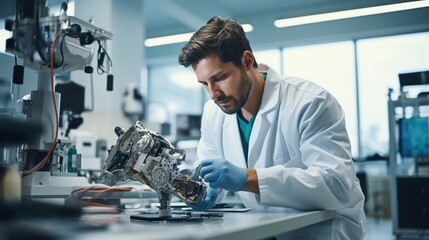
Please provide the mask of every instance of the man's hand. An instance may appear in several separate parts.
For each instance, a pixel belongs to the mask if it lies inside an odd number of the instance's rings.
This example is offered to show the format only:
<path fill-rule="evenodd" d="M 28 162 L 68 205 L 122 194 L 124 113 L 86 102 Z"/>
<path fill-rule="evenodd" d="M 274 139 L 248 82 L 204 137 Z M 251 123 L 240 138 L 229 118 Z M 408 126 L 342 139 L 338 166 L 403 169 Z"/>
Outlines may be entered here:
<path fill-rule="evenodd" d="M 199 175 L 203 178 L 206 183 L 209 183 L 210 187 L 215 188 L 222 188 L 234 192 L 239 191 L 243 191 L 245 187 L 246 181 L 246 170 L 242 168 L 236 166 L 226 160 L 220 159 L 210 159 L 206 160 L 202 160 L 199 166 Z"/>
<path fill-rule="evenodd" d="M 207 193 L 204 199 L 203 199 L 199 202 L 195 204 L 186 204 L 189 206 L 194 210 L 199 211 L 206 211 L 212 208 L 215 204 L 216 200 L 218 196 L 218 190 L 210 187 L 207 188 Z"/>

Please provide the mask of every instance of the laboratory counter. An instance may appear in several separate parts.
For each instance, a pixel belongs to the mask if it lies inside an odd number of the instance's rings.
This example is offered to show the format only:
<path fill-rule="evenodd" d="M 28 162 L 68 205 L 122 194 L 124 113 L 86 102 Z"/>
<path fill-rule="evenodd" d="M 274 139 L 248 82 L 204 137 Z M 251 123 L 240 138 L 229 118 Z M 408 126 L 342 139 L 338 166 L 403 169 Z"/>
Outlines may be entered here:
<path fill-rule="evenodd" d="M 190 215 L 200 221 L 151 221 L 135 220 L 130 217 L 147 212 L 154 213 L 154 209 L 131 209 L 117 213 L 97 210 L 93 212 L 85 210 L 81 213 L 77 213 L 71 209 L 66 210 L 43 206 L 33 207 L 24 205 L 20 207 L 21 211 L 17 212 L 10 208 L 3 205 L 0 230 L 0 239 L 39 239 L 95 240 L 118 239 L 125 239 L 129 240 L 140 239 L 202 239 L 211 240 L 220 239 L 225 240 L 232 239 L 263 239 L 284 234 L 293 233 L 300 230 L 307 231 L 307 227 L 312 227 L 328 223 L 335 217 L 335 211 L 324 210 L 314 211 L 300 211 L 288 208 L 272 207 L 267 207 L 256 210 L 242 211 L 238 209 L 231 209 L 226 212 L 212 212 L 211 217 L 196 217 L 209 212 L 184 211 L 174 210 L 173 217 Z M 150 216 L 158 216 L 156 213 Z M 235 210 L 239 212 L 230 212 Z"/>
<path fill-rule="evenodd" d="M 332 219 L 335 215 L 335 211 L 329 211 L 325 210 L 304 212 L 286 208 L 271 208 L 262 210 L 243 212 L 224 212 L 222 217 L 205 218 L 199 222 L 168 221 L 154 222 L 150 222 L 130 219 L 130 215 L 137 214 L 132 212 L 115 216 L 116 215 L 86 215 L 82 217 L 82 221 L 92 224 L 101 224 L 112 222 L 102 231 L 87 232 L 83 234 L 79 234 L 75 239 L 86 239 L 90 240 L 103 239 L 125 239 L 129 240 L 136 239 L 200 239 L 213 240 L 217 239 L 228 240 L 244 239 L 248 240 L 255 239 L 263 239 L 295 230 Z M 193 212 L 193 214 L 198 214 L 198 212 Z"/>

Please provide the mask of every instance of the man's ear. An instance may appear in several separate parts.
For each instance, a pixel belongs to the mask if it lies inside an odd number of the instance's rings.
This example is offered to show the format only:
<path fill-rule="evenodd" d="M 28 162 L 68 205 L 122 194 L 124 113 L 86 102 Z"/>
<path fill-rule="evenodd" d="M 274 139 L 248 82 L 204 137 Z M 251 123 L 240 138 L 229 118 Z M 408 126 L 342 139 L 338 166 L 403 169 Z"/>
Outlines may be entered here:
<path fill-rule="evenodd" d="M 249 70 L 253 67 L 254 61 L 254 56 L 252 52 L 248 50 L 245 50 L 242 55 L 242 63 L 243 67 L 247 70 Z"/>

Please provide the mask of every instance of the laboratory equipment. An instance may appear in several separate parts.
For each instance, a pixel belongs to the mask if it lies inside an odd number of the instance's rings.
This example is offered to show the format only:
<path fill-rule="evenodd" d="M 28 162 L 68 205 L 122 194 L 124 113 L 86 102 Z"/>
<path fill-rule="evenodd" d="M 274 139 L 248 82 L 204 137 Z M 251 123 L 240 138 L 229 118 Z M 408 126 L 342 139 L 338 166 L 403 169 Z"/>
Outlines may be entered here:
<path fill-rule="evenodd" d="M 119 127 L 115 128 L 115 133 L 119 136 L 116 144 L 111 147 L 103 169 L 101 174 L 101 178 L 103 183 L 111 186 L 125 180 L 130 179 L 146 184 L 157 192 L 160 204 L 159 218 L 167 218 L 171 216 L 170 203 L 173 194 L 187 203 L 195 204 L 205 197 L 206 191 L 206 186 L 199 176 L 197 170 L 185 169 L 179 170 L 179 166 L 185 161 L 186 154 L 183 150 L 174 148 L 172 144 L 161 135 L 146 128 L 141 122 L 137 121 L 134 125 L 130 127 L 126 130 Z"/>
<path fill-rule="evenodd" d="M 82 86 L 71 81 L 63 83 L 58 83 L 55 88 L 55 91 L 61 93 L 61 99 L 59 119 L 59 125 L 64 131 L 64 135 L 68 137 L 72 129 L 76 129 L 83 123 L 83 119 L 81 115 L 85 110 L 85 88 Z"/>
<path fill-rule="evenodd" d="M 427 72 L 420 73 L 411 73 L 400 76 L 401 93 L 397 100 L 393 100 L 391 96 L 391 91 L 389 92 L 388 109 L 389 131 L 389 160 L 391 179 L 391 197 L 392 213 L 393 233 L 401 238 L 427 237 L 428 233 L 424 230 L 429 228 L 429 151 L 429 99 L 423 94 L 419 94 L 418 97 L 407 97 L 406 93 L 402 91 L 404 86 L 420 85 L 429 83 L 428 81 L 420 81 L 425 79 Z"/>
<path fill-rule="evenodd" d="M 403 118 L 398 120 L 399 134 L 399 151 L 402 157 L 412 157 L 419 158 L 418 161 L 423 162 L 429 158 L 429 117 L 412 117 L 410 118 Z"/>
<path fill-rule="evenodd" d="M 407 86 L 424 85 L 429 84 L 429 71 L 421 71 L 423 72 L 418 72 L 402 73 L 398 75 L 399 79 L 400 87 L 401 92 L 404 92 L 403 88 Z"/>
<path fill-rule="evenodd" d="M 94 55 L 97 56 L 97 72 L 101 74 L 108 73 L 107 86 L 113 85 L 112 62 L 106 50 L 108 41 L 113 37 L 112 33 L 80 19 L 66 14 L 68 4 L 62 3 L 59 16 L 50 15 L 46 0 L 17 0 L 15 20 L 6 19 L 5 24 L 5 29 L 13 32 L 12 37 L 6 40 L 6 52 L 10 53 L 23 60 L 23 66 L 15 64 L 14 73 L 14 83 L 18 85 L 22 83 L 23 70 L 24 66 L 37 72 L 38 78 L 37 89 L 31 92 L 30 97 L 23 100 L 23 111 L 27 116 L 28 120 L 43 127 L 43 131 L 35 141 L 27 143 L 22 151 L 23 181 L 23 195 L 47 195 L 64 196 L 70 194 L 73 186 L 81 186 L 88 181 L 75 175 L 65 175 L 67 167 L 67 152 L 74 144 L 68 137 L 59 135 L 59 107 L 60 93 L 54 91 L 55 81 L 55 76 L 77 70 L 83 70 L 87 73 L 92 73 L 93 69 L 90 64 Z M 98 43 L 97 55 L 94 49 Z"/>
<path fill-rule="evenodd" d="M 135 123 L 136 121 L 140 121 L 144 119 L 145 111 L 145 104 L 144 99 L 142 94 L 140 93 L 138 84 L 135 82 L 130 82 L 127 86 L 125 91 L 124 93 L 124 97 L 122 103 L 122 111 L 125 117 L 126 117 L 132 122 L 130 123 Z"/>
<path fill-rule="evenodd" d="M 181 114 L 177 114 L 176 117 L 175 121 L 176 137 L 176 141 L 185 140 L 197 140 L 200 138 L 201 132 L 200 134 L 201 124 L 201 115 Z"/>

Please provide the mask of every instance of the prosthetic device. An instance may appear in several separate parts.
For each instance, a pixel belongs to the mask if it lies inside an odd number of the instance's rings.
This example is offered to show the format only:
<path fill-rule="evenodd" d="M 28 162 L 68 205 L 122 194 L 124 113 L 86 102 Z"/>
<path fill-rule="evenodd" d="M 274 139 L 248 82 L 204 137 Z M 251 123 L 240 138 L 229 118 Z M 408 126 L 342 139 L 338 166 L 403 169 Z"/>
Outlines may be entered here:
<path fill-rule="evenodd" d="M 179 170 L 178 166 L 185 160 L 185 152 L 181 149 L 177 149 L 167 140 L 158 133 L 145 128 L 141 122 L 137 121 L 134 126 L 132 126 L 126 131 L 119 127 L 115 127 L 115 133 L 119 136 L 116 144 L 110 148 L 108 156 L 101 174 L 101 178 L 103 183 L 111 186 L 125 180 L 130 179 L 144 183 L 155 190 L 158 194 L 160 205 L 159 218 L 167 218 L 171 217 L 170 202 L 173 194 L 185 202 L 195 204 L 205 197 L 206 191 L 206 186 L 199 177 L 197 170 L 185 169 Z"/>

